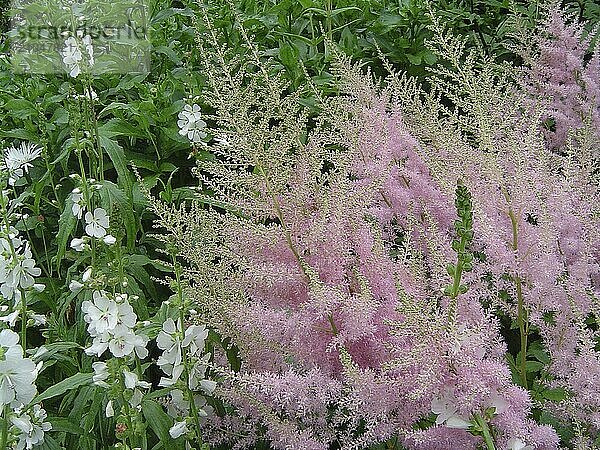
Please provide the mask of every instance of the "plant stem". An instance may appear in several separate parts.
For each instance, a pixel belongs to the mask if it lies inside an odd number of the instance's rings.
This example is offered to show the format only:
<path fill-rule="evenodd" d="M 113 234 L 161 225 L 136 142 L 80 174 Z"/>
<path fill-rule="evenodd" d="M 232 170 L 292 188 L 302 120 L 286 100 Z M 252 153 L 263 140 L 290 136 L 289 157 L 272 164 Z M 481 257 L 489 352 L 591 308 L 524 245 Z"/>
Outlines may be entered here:
<path fill-rule="evenodd" d="M 189 360 L 187 350 L 182 344 L 181 347 L 182 360 L 184 367 L 184 371 L 183 373 L 186 396 L 187 396 L 191 414 L 196 430 L 196 436 L 198 444 L 201 445 L 201 430 L 198 411 L 195 402 L 194 393 L 189 386 L 190 374 Z M 177 263 L 175 254 L 173 252 L 172 257 L 176 277 L 177 287 L 177 292 L 179 303 L 179 320 L 181 325 L 182 341 L 185 337 L 185 316 L 184 299 L 181 284 L 181 267 Z"/>
<path fill-rule="evenodd" d="M 0 430 L 0 449 L 4 449 L 7 448 L 8 434 L 8 425 L 7 420 L 8 422 L 7 413 L 6 415 L 8 408 L 6 404 L 2 410 L 2 414 Z"/>
<path fill-rule="evenodd" d="M 474 417 L 477 423 L 481 428 L 482 433 L 487 450 L 496 450 L 490 431 L 488 423 L 479 414 L 475 414 Z"/>
<path fill-rule="evenodd" d="M 21 307 L 22 311 L 21 312 L 22 316 L 21 317 L 21 343 L 24 353 L 27 349 L 27 319 L 28 319 L 27 312 L 27 307 L 26 294 L 23 288 L 19 288 L 21 296 Z"/>
<path fill-rule="evenodd" d="M 525 309 L 522 287 L 522 281 L 518 273 L 514 278 L 516 287 L 517 301 L 517 318 L 520 335 L 520 351 L 519 370 L 523 387 L 527 390 L 527 379 L 526 362 L 528 338 L 527 328 L 527 313 Z M 512 209 L 509 209 L 509 216 L 511 220 L 513 237 L 512 249 L 516 252 L 518 249 L 518 224 L 517 219 Z"/>

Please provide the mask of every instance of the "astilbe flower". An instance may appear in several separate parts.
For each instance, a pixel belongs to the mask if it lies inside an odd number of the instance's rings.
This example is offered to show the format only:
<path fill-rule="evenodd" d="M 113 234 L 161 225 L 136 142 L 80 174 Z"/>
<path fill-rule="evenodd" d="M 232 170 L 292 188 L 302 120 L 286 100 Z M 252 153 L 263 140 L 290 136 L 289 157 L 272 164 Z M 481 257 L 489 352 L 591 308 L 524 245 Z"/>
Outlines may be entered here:
<path fill-rule="evenodd" d="M 207 323 L 238 349 L 241 366 L 214 394 L 236 408 L 230 417 L 214 417 L 206 424 L 218 443 L 227 442 L 227 427 L 242 430 L 265 428 L 265 435 L 274 448 L 325 449 L 334 441 L 346 448 L 363 448 L 397 435 L 408 449 L 476 449 L 483 441 L 466 426 L 482 419 L 494 428 L 498 448 L 558 449 L 556 431 L 530 420 L 532 400 L 525 389 L 527 372 L 517 387 L 505 358 L 507 350 L 495 311 L 539 330 L 552 361 L 547 369 L 554 377 L 553 386 L 567 387 L 571 396 L 561 407 L 582 422 L 595 417 L 597 379 L 585 378 L 585 370 L 596 373 L 597 355 L 591 346 L 596 333 L 585 326 L 584 318 L 597 311 L 598 248 L 597 191 L 585 177 L 569 176 L 581 161 L 549 151 L 539 128 L 545 112 L 531 109 L 529 93 L 519 88 L 513 69 L 481 61 L 433 21 L 438 53 L 461 70 L 441 67 L 432 79 L 432 90 L 426 94 L 411 81 L 392 74 L 386 90 L 377 89 L 359 69 L 338 56 L 337 69 L 342 95 L 322 102 L 322 111 L 309 134 L 305 132 L 306 112 L 299 104 L 296 94 L 285 95 L 287 84 L 256 61 L 219 66 L 224 61 L 214 36 L 199 40 L 210 88 L 206 99 L 216 114 L 206 117 L 208 134 L 225 137 L 211 145 L 216 158 L 199 161 L 196 174 L 211 194 L 185 211 L 153 202 L 161 225 L 187 264 L 188 294 L 206 314 Z M 452 282 L 445 267 L 457 257 L 452 245 L 455 218 L 454 191 L 459 179 L 473 196 L 473 249 L 481 254 L 461 281 L 471 287 L 457 298 L 454 318 L 444 288 Z M 434 415 L 433 426 L 415 429 L 418 420 Z M 586 407 L 579 413 L 568 407 L 578 402 Z M 252 444 L 250 437 L 238 447 Z"/>
<path fill-rule="evenodd" d="M 584 39 L 585 33 L 583 24 L 578 23 L 574 17 L 569 17 L 557 4 L 547 10 L 547 16 L 540 23 L 540 31 L 536 37 L 537 43 L 537 51 L 525 73 L 525 82 L 528 89 L 546 109 L 545 114 L 546 124 L 545 135 L 551 149 L 563 149 L 568 140 L 568 133 L 583 127 L 589 127 L 592 133 L 599 139 L 600 117 L 600 51 L 592 48 L 591 58 L 585 58 L 590 48 L 592 35 L 591 31 Z"/>

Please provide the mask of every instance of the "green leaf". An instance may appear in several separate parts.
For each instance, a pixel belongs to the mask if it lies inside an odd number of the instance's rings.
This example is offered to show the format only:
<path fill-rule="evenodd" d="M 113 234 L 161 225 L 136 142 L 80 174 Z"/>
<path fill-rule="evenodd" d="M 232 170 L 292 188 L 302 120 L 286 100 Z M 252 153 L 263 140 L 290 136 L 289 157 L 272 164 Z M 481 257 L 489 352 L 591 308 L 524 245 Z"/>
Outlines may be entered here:
<path fill-rule="evenodd" d="M 552 389 L 547 389 L 541 392 L 542 397 L 548 400 L 553 401 L 559 402 L 566 399 L 568 396 L 568 392 L 561 388 L 554 388 Z"/>
<path fill-rule="evenodd" d="M 67 418 L 63 417 L 50 417 L 47 421 L 51 423 L 53 432 L 63 432 L 80 435 L 84 433 L 84 431 L 81 427 L 71 420 Z"/>
<path fill-rule="evenodd" d="M 32 132 L 22 128 L 15 129 L 6 131 L 0 131 L 0 137 L 5 137 L 37 142 L 39 135 L 37 135 Z"/>
<path fill-rule="evenodd" d="M 172 420 L 165 412 L 159 404 L 152 400 L 144 399 L 142 402 L 142 412 L 149 425 L 162 443 L 173 442 L 176 442 L 170 437 L 169 430 L 172 425 Z M 175 447 L 179 448 L 180 446 Z"/>
<path fill-rule="evenodd" d="M 22 99 L 12 99 L 5 103 L 6 104 L 2 107 L 6 110 L 10 112 L 9 113 L 12 117 L 20 119 L 25 119 L 32 116 L 37 115 L 37 111 L 34 105 L 30 101 L 20 98 Z"/>
<path fill-rule="evenodd" d="M 122 136 L 135 137 L 143 139 L 147 139 L 148 137 L 147 133 L 123 119 L 117 118 L 113 118 L 103 125 L 99 127 L 98 131 L 101 137 L 102 142 L 102 136 L 109 139 L 118 136 Z M 106 109 L 101 112 L 106 112 Z"/>
<path fill-rule="evenodd" d="M 57 252 L 55 258 L 57 269 L 60 273 L 60 264 L 65 254 L 68 240 L 77 224 L 77 219 L 72 212 L 72 207 L 73 203 L 69 196 L 66 201 L 64 209 L 60 216 L 58 224 L 59 224 L 59 229 L 56 238 Z"/>
<path fill-rule="evenodd" d="M 418 55 L 406 54 L 407 59 L 409 60 L 411 64 L 416 65 L 421 65 L 422 61 L 421 55 Z"/>
<path fill-rule="evenodd" d="M 105 150 L 112 162 L 118 176 L 118 181 L 123 187 L 128 196 L 130 196 L 133 185 L 131 178 L 131 175 L 127 167 L 127 162 L 124 150 L 119 144 L 119 143 L 101 134 L 99 138 L 101 147 Z"/>
<path fill-rule="evenodd" d="M 99 191 L 102 205 L 104 206 L 107 211 L 112 212 L 116 205 L 118 208 L 118 212 L 123 220 L 127 236 L 127 245 L 129 249 L 134 248 L 137 231 L 137 224 L 130 199 L 125 194 L 117 185 L 109 181 L 101 181 L 102 188 Z"/>
<path fill-rule="evenodd" d="M 34 398 L 33 403 L 39 403 L 45 400 L 61 395 L 70 390 L 83 386 L 91 384 L 93 375 L 93 373 L 78 373 L 61 381 L 45 390 L 43 393 Z"/>
<path fill-rule="evenodd" d="M 76 348 L 80 349 L 83 348 L 81 345 L 75 342 L 55 342 L 46 344 L 42 346 L 46 351 L 35 359 L 35 362 L 46 361 L 50 359 L 58 353 L 64 352 L 71 349 Z"/>
<path fill-rule="evenodd" d="M 544 364 L 538 361 L 527 360 L 526 363 L 526 371 L 529 372 L 537 372 L 543 369 L 544 365 Z"/>
<path fill-rule="evenodd" d="M 64 447 L 63 447 L 53 438 L 50 435 L 46 434 L 44 436 L 44 442 L 38 447 L 36 447 L 36 449 L 41 450 L 64 450 Z"/>
<path fill-rule="evenodd" d="M 298 62 L 298 52 L 296 48 L 290 44 L 284 44 L 279 51 L 279 57 L 282 63 L 289 68 L 293 68 L 297 66 Z"/>

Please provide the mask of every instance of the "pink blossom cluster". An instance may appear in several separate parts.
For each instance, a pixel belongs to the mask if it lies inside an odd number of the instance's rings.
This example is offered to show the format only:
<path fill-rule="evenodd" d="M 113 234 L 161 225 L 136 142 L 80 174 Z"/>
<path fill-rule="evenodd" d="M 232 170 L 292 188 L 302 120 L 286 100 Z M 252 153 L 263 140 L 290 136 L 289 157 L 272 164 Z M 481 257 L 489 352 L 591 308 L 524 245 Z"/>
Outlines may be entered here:
<path fill-rule="evenodd" d="M 282 188 L 274 190 L 267 179 L 237 205 L 243 212 L 247 204 L 263 203 L 271 220 L 231 221 L 221 237 L 239 268 L 235 282 L 248 301 L 228 306 L 227 328 L 218 330 L 234 341 L 242 362 L 241 370 L 215 391 L 232 410 L 207 422 L 216 443 L 237 440 L 240 449 L 264 438 L 280 449 L 364 448 L 396 438 L 408 449 L 479 449 L 493 439 L 497 449 L 559 449 L 557 430 L 533 420 L 534 408 L 551 414 L 559 421 L 577 423 L 591 435 L 600 432 L 600 364 L 597 327 L 600 291 L 599 191 L 588 171 L 577 170 L 583 160 L 555 151 L 565 147 L 568 131 L 581 129 L 588 119 L 597 130 L 600 119 L 598 51 L 586 62 L 580 27 L 566 24 L 563 14 L 551 11 L 538 57 L 531 64 L 520 87 L 514 86 L 515 110 L 505 112 L 505 124 L 485 138 L 463 134 L 449 120 L 447 141 L 429 130 L 435 125 L 412 120 L 391 90 L 382 91 L 351 78 L 338 98 L 331 100 L 307 143 L 298 147 Z M 473 252 L 477 252 L 473 270 L 462 275 L 468 289 L 453 300 L 443 292 L 452 282 L 446 267 L 457 259 L 454 245 L 456 212 L 454 190 L 459 179 L 468 189 L 473 199 Z M 545 380 L 533 380 L 509 364 L 506 354 L 517 352 L 507 335 L 520 336 L 522 349 L 532 350 L 531 339 L 538 339 L 543 349 L 538 364 Z M 532 394 L 532 382 L 538 391 L 564 392 L 564 398 L 556 401 Z M 554 119 L 556 131 L 542 131 L 541 122 L 531 126 L 530 118 Z M 450 318 L 451 302 L 456 301 L 456 318 Z M 548 96 L 540 114 L 538 96 Z"/>

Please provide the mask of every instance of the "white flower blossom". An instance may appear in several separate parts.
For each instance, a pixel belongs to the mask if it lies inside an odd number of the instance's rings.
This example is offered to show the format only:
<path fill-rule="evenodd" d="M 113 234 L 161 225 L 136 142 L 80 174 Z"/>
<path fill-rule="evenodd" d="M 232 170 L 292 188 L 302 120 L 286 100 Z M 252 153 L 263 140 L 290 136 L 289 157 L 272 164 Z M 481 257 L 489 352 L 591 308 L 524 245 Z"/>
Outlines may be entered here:
<path fill-rule="evenodd" d="M 85 247 L 85 240 L 81 238 L 73 238 L 70 244 L 70 247 L 74 249 L 75 251 L 80 252 L 84 251 Z"/>
<path fill-rule="evenodd" d="M 95 291 L 93 294 L 93 302 L 85 301 L 82 304 L 82 310 L 85 314 L 84 319 L 89 325 L 88 330 L 93 336 L 104 333 L 109 330 L 113 329 L 118 323 L 119 306 L 115 301 L 111 300 L 103 293 L 99 291 Z"/>
<path fill-rule="evenodd" d="M 137 323 L 137 316 L 128 301 L 128 296 L 124 294 L 117 294 L 113 299 L 108 297 L 107 293 L 103 291 L 95 291 L 93 295 L 93 302 L 87 301 L 83 302 L 82 307 L 84 314 L 84 319 L 88 324 L 88 333 L 94 338 L 91 346 L 85 349 L 86 354 L 101 356 L 108 348 L 114 357 L 123 357 L 135 352 L 138 357 L 143 359 L 148 356 L 147 344 L 148 340 L 147 336 L 135 334 L 133 330 Z"/>
<path fill-rule="evenodd" d="M 70 198 L 73 203 L 71 210 L 72 210 L 73 215 L 79 219 L 81 219 L 85 210 L 84 196 L 79 188 L 75 188 L 70 194 Z"/>
<path fill-rule="evenodd" d="M 520 439 L 518 438 L 512 438 L 512 439 L 508 441 L 508 450 L 534 450 L 533 446 L 527 445 Z"/>
<path fill-rule="evenodd" d="M 24 173 L 28 173 L 29 169 L 33 165 L 30 163 L 41 155 L 42 149 L 35 144 L 28 142 L 23 142 L 17 147 L 11 146 L 5 152 L 1 168 L 7 170 L 10 176 L 9 181 L 9 185 L 14 185 L 16 181 L 24 175 Z"/>
<path fill-rule="evenodd" d="M 169 429 L 169 433 L 172 438 L 175 439 L 187 433 L 188 431 L 187 425 L 185 421 L 180 421 L 182 422 L 175 422 L 173 426 Z"/>
<path fill-rule="evenodd" d="M 86 233 L 91 237 L 102 238 L 106 235 L 106 230 L 109 226 L 109 217 L 106 211 L 102 208 L 96 208 L 92 213 L 88 211 L 85 215 L 85 220 L 87 224 L 85 228 Z"/>
<path fill-rule="evenodd" d="M 0 331 L 0 405 L 5 405 L 10 404 L 16 406 L 23 404 L 29 404 L 36 394 L 36 387 L 34 383 L 37 377 L 38 369 L 31 359 L 27 358 L 23 358 L 23 350 L 19 343 L 19 335 L 12 331 L 7 329 Z"/>
<path fill-rule="evenodd" d="M 140 387 L 144 389 L 149 389 L 151 386 L 151 384 L 145 381 L 140 381 L 136 374 L 127 370 L 123 370 L 125 388 L 130 389 L 135 389 L 136 387 Z"/>
<path fill-rule="evenodd" d="M 7 299 L 12 299 L 19 300 L 21 297 L 20 289 L 26 290 L 35 286 L 35 277 L 41 275 L 41 269 L 36 267 L 29 245 L 26 243 L 22 249 L 15 248 L 16 259 L 11 255 L 7 257 L 0 255 L 0 293 Z"/>
<path fill-rule="evenodd" d="M 5 316 L 0 317 L 0 321 L 2 321 L 8 324 L 11 328 L 14 327 L 19 317 L 20 310 L 16 310 L 11 313 Z"/>
<path fill-rule="evenodd" d="M 69 285 L 69 287 L 70 291 L 75 292 L 77 292 L 81 290 L 84 286 L 85 285 L 75 280 L 72 280 Z"/>
<path fill-rule="evenodd" d="M 11 417 L 11 423 L 16 427 L 19 432 L 18 439 L 15 450 L 30 449 L 43 443 L 44 439 L 44 433 L 52 429 L 50 422 L 44 422 L 47 416 L 46 412 L 39 404 L 35 404 L 30 412 Z"/>
<path fill-rule="evenodd" d="M 67 67 L 69 71 L 69 75 L 75 79 L 81 72 L 80 62 L 82 61 L 82 54 L 77 41 L 75 37 L 72 36 L 65 40 L 65 46 L 63 50 L 62 49 L 63 62 Z"/>
<path fill-rule="evenodd" d="M 437 414 L 436 423 L 438 425 L 444 425 L 449 428 L 467 429 L 472 425 L 469 421 L 458 415 L 457 410 L 453 396 L 447 391 L 441 398 L 437 398 L 432 401 L 431 409 L 434 414 Z"/>
<path fill-rule="evenodd" d="M 179 380 L 184 371 L 183 358 L 183 349 L 185 349 L 190 363 L 187 382 L 189 388 L 195 390 L 199 388 L 209 394 L 214 391 L 216 384 L 209 380 L 204 380 L 209 355 L 200 356 L 204 353 L 204 344 L 209 332 L 204 325 L 193 325 L 187 328 L 183 334 L 181 320 L 176 323 L 170 318 L 163 323 L 162 329 L 157 337 L 157 346 L 164 351 L 157 361 L 157 364 L 168 377 L 162 377 L 159 382 L 159 386 L 172 386 Z"/>
<path fill-rule="evenodd" d="M 83 61 L 83 54 L 81 50 L 82 45 L 87 53 L 87 64 L 91 67 L 95 64 L 93 47 L 91 37 L 87 35 L 81 39 L 81 44 L 77 38 L 81 38 L 82 33 L 78 33 L 78 37 L 72 36 L 65 40 L 65 46 L 61 53 L 63 57 L 63 62 L 69 71 L 69 75 L 75 79 L 81 72 L 81 65 Z"/>
<path fill-rule="evenodd" d="M 99 386 L 107 388 L 109 387 L 105 380 L 109 379 L 108 365 L 104 362 L 96 362 L 91 365 L 94 371 L 93 378 L 92 376 L 93 383 Z"/>
<path fill-rule="evenodd" d="M 202 131 L 206 126 L 206 122 L 202 118 L 201 110 L 198 104 L 191 105 L 187 104 L 178 116 L 179 119 L 177 123 L 180 129 L 179 133 L 183 136 L 187 136 L 190 141 L 194 143 L 200 142 L 206 137 L 206 133 Z"/>
<path fill-rule="evenodd" d="M 113 417 L 115 412 L 113 406 L 112 400 L 109 400 L 109 401 L 106 406 L 105 411 L 105 416 L 108 418 Z"/>

